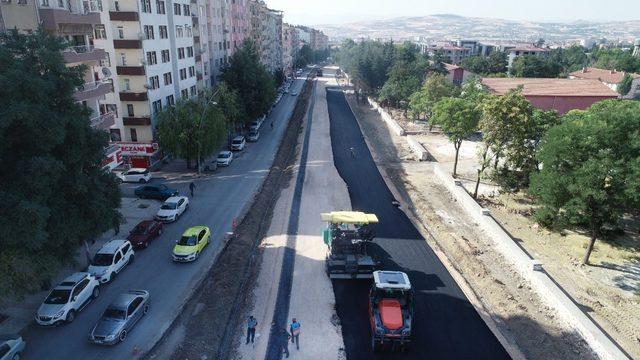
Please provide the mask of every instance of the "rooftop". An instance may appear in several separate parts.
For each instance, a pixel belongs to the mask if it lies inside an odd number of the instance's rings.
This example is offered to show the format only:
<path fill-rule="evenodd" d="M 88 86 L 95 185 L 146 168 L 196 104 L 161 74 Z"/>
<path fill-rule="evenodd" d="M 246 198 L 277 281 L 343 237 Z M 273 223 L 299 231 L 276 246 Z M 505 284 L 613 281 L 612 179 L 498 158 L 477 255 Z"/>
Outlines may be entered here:
<path fill-rule="evenodd" d="M 523 95 L 528 96 L 592 96 L 616 98 L 618 94 L 598 80 L 584 79 L 566 79 L 544 78 L 483 78 L 482 82 L 491 92 L 502 95 L 511 90 L 523 85 Z"/>
<path fill-rule="evenodd" d="M 583 79 L 594 79 L 603 82 L 612 84 L 616 84 L 620 83 L 623 79 L 626 73 L 613 70 L 602 69 L 590 67 L 587 67 L 569 74 L 572 76 Z M 631 75 L 634 79 L 640 77 L 640 75 L 631 73 Z"/>

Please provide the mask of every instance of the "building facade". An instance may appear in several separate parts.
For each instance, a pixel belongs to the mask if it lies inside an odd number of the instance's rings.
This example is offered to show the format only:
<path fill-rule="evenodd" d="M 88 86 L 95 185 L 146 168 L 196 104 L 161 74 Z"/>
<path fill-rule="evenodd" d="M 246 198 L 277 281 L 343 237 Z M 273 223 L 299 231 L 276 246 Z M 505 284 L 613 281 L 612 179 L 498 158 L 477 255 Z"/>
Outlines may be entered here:
<path fill-rule="evenodd" d="M 297 58 L 297 54 L 299 49 L 298 29 L 292 25 L 284 23 L 282 30 L 282 57 L 283 71 L 285 76 L 293 76 L 294 71 Z"/>
<path fill-rule="evenodd" d="M 282 59 L 282 12 L 268 8 L 264 2 L 260 0 L 251 0 L 249 4 L 250 10 L 250 23 L 251 25 L 250 36 L 255 46 L 261 61 L 270 72 L 278 71 L 283 68 Z"/>
<path fill-rule="evenodd" d="M 39 17 L 37 0 L 4 0 L 0 2 L 0 31 L 16 29 L 22 32 L 31 32 L 38 27 L 40 22 Z"/>

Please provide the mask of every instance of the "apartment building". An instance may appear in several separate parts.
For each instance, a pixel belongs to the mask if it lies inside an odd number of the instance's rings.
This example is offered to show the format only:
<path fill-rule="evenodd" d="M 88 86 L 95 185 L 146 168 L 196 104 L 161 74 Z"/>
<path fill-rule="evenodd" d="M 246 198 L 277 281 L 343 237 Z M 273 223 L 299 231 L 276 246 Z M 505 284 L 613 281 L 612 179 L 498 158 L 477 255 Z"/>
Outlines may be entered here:
<path fill-rule="evenodd" d="M 533 56 L 542 58 L 546 58 L 549 53 L 548 49 L 538 47 L 532 44 L 519 44 L 513 45 L 502 46 L 502 50 L 507 53 L 508 64 L 506 68 L 511 69 L 512 65 L 516 58 L 523 56 Z"/>
<path fill-rule="evenodd" d="M 197 82 L 193 23 L 189 0 L 114 0 L 109 11 L 116 55 L 116 68 L 120 90 L 119 97 L 124 112 L 121 139 L 124 143 L 123 156 L 133 166 L 149 167 L 160 160 L 161 154 L 155 143 L 155 115 L 164 107 L 175 104 L 179 99 L 186 99 L 197 95 Z M 144 150 L 126 151 L 131 144 L 145 144 L 149 146 Z"/>
<path fill-rule="evenodd" d="M 299 42 L 299 46 L 300 48 L 305 45 L 305 44 L 310 46 L 311 44 L 311 29 L 307 27 L 303 26 L 296 26 L 296 27 L 298 31 Z"/>
<path fill-rule="evenodd" d="M 40 23 L 37 2 L 37 0 L 2 0 L 0 3 L 0 32 L 12 29 L 16 29 L 22 32 L 30 32 L 37 28 Z"/>
<path fill-rule="evenodd" d="M 250 36 L 256 47 L 261 61 L 267 68 L 271 72 L 282 69 L 282 46 L 281 42 L 282 34 L 282 12 L 280 11 L 269 9 L 263 1 L 259 0 L 251 0 L 249 4 L 251 20 L 250 21 L 251 27 Z"/>
<path fill-rule="evenodd" d="M 431 43 L 422 42 L 417 44 L 420 48 L 420 51 L 424 54 L 426 54 L 431 57 L 438 55 L 444 57 L 446 62 L 451 64 L 458 65 L 466 58 L 472 55 L 471 49 L 468 47 L 463 47 L 455 45 L 449 42 Z"/>
<path fill-rule="evenodd" d="M 297 28 L 289 24 L 284 23 L 282 29 L 282 57 L 283 71 L 285 76 L 292 76 L 295 69 L 294 69 L 297 58 L 297 53 L 299 48 L 298 44 L 299 44 L 298 32 Z"/>
<path fill-rule="evenodd" d="M 207 89 L 211 87 L 211 81 L 208 75 L 209 71 L 208 54 L 209 53 L 208 49 L 209 43 L 208 38 L 208 34 L 206 26 L 207 22 L 206 13 L 206 0 L 191 0 L 191 13 L 193 25 L 192 32 L 194 45 L 193 47 L 196 72 L 196 81 L 197 93 L 201 94 Z M 203 59 L 203 54 L 205 55 Z"/>
<path fill-rule="evenodd" d="M 250 34 L 250 15 L 249 11 L 248 0 L 231 0 L 230 9 L 230 43 L 229 56 L 233 55 L 234 51 L 241 46 L 244 41 Z"/>
<path fill-rule="evenodd" d="M 321 31 L 314 29 L 312 29 L 311 38 L 311 46 L 312 50 L 321 51 L 319 50 L 324 50 L 328 49 L 328 37 Z"/>
<path fill-rule="evenodd" d="M 231 43 L 229 27 L 231 27 L 231 8 L 228 3 L 228 0 L 208 0 L 205 6 L 205 14 L 208 39 L 208 61 L 210 70 L 209 72 L 210 82 L 212 86 L 216 84 L 223 68 L 228 61 L 230 55 L 229 50 Z"/>

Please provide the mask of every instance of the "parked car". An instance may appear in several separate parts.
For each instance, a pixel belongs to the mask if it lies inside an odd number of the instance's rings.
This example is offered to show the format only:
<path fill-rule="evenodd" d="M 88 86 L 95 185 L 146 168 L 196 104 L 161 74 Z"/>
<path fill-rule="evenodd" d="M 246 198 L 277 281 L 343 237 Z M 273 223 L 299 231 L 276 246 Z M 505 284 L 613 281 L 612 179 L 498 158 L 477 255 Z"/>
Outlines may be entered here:
<path fill-rule="evenodd" d="M 19 334 L 6 334 L 4 335 L 0 335 L 0 360 L 19 360 L 26 346 L 26 343 Z"/>
<path fill-rule="evenodd" d="M 251 131 L 258 131 L 260 127 L 260 122 L 258 121 L 252 121 L 249 127 L 250 132 Z"/>
<path fill-rule="evenodd" d="M 175 196 L 169 198 L 162 204 L 155 217 L 156 220 L 166 222 L 170 222 L 175 221 L 188 209 L 189 205 L 189 199 L 184 196 Z"/>
<path fill-rule="evenodd" d="M 149 170 L 144 168 L 132 168 L 117 174 L 116 175 L 121 182 L 133 182 L 146 183 L 151 180 L 151 174 Z"/>
<path fill-rule="evenodd" d="M 233 160 L 233 153 L 230 151 L 220 151 L 218 155 L 216 161 L 216 162 L 218 166 L 229 166 L 230 164 Z"/>
<path fill-rule="evenodd" d="M 246 142 L 245 137 L 240 135 L 234 138 L 231 143 L 231 150 L 240 151 L 242 151 L 244 148 L 246 144 Z"/>
<path fill-rule="evenodd" d="M 188 262 L 196 260 L 209 242 L 211 232 L 209 228 L 205 226 L 197 226 L 189 228 L 185 231 L 174 247 L 172 256 L 173 261 L 182 262 Z"/>
<path fill-rule="evenodd" d="M 157 185 L 146 185 L 137 187 L 134 191 L 135 195 L 140 198 L 147 199 L 147 198 L 152 199 L 164 200 L 170 197 L 175 196 L 179 194 L 178 190 L 170 188 L 163 184 Z"/>
<path fill-rule="evenodd" d="M 149 310 L 149 292 L 145 290 L 131 290 L 127 292 L 119 295 L 107 308 L 97 323 L 90 332 L 89 339 L 92 343 L 103 345 L 113 345 L 126 339 L 127 333 L 131 331 L 133 327 Z"/>
<path fill-rule="evenodd" d="M 95 276 L 100 283 L 106 283 L 110 281 L 127 265 L 133 262 L 135 257 L 133 247 L 128 240 L 112 240 L 108 242 L 97 252 L 88 268 L 88 272 Z"/>
<path fill-rule="evenodd" d="M 163 223 L 158 221 L 150 220 L 144 220 L 139 223 L 131 230 L 127 239 L 135 247 L 141 247 L 146 248 L 152 240 L 162 234 L 163 227 Z"/>
<path fill-rule="evenodd" d="M 260 136 L 260 135 L 259 131 L 255 130 L 257 131 L 250 131 L 247 137 L 247 141 L 252 142 L 257 142 Z"/>
<path fill-rule="evenodd" d="M 99 281 L 88 272 L 78 272 L 66 278 L 51 291 L 36 312 L 35 320 L 39 325 L 46 326 L 72 322 L 75 318 L 77 312 L 81 311 L 91 300 L 97 298 L 100 293 Z"/>

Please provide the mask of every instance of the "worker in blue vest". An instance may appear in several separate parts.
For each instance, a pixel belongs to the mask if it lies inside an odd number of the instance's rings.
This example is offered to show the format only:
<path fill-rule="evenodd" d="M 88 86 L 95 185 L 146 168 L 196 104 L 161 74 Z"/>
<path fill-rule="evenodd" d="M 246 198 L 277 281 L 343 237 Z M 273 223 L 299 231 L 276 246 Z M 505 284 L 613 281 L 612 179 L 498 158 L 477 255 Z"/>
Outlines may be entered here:
<path fill-rule="evenodd" d="M 301 329 L 301 323 L 297 322 L 296 318 L 293 318 L 290 327 L 291 339 L 292 343 L 295 343 L 296 345 L 297 350 L 299 350 L 299 337 Z"/>

